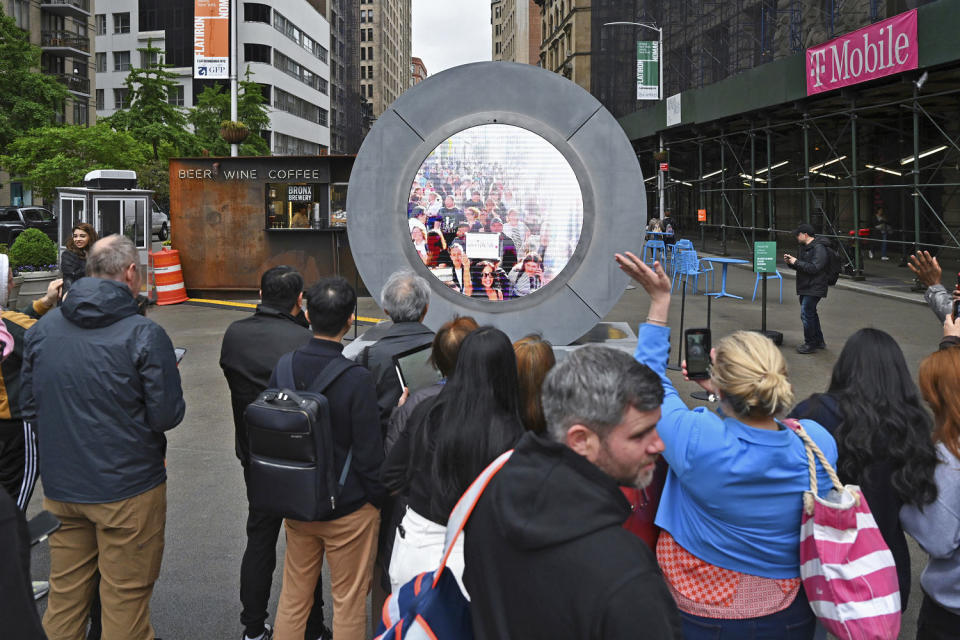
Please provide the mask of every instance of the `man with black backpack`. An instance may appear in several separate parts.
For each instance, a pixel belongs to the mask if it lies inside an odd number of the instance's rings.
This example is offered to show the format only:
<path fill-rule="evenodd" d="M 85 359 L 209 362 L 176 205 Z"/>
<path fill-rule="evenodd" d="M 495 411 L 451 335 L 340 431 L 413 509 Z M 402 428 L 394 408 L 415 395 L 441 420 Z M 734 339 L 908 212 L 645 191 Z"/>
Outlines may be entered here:
<path fill-rule="evenodd" d="M 304 282 L 302 276 L 290 266 L 280 265 L 264 272 L 261 278 L 260 293 L 261 301 L 254 314 L 234 322 L 226 330 L 221 348 L 220 364 L 230 388 L 235 427 L 236 454 L 244 468 L 244 482 L 249 485 L 249 447 L 244 415 L 245 408 L 266 388 L 273 370 L 282 355 L 308 343 L 312 335 L 301 309 Z M 283 518 L 249 506 L 246 526 L 247 542 L 241 564 L 240 576 L 241 622 L 245 629 L 244 640 L 271 640 L 272 630 L 266 619 L 276 561 L 276 545 Z M 322 587 L 319 583 L 307 628 L 307 640 L 327 640 L 332 632 L 324 625 Z"/>
<path fill-rule="evenodd" d="M 302 640 L 316 585 L 320 578 L 324 554 L 329 562 L 334 606 L 333 634 L 338 640 L 362 640 L 366 638 L 366 598 L 370 589 L 380 518 L 379 509 L 385 494 L 379 475 L 384 456 L 374 380 L 369 370 L 343 358 L 341 341 L 354 322 L 355 291 L 342 277 L 325 277 L 307 291 L 307 316 L 313 331 L 313 339 L 292 353 L 292 371 L 280 371 L 286 357 L 271 376 L 269 388 L 276 389 L 280 380 L 292 373 L 294 392 L 304 391 L 316 397 L 315 380 L 324 382 L 322 393 L 326 409 L 324 422 L 332 442 L 332 469 L 320 469 L 326 462 L 316 457 L 316 475 L 337 478 L 330 503 L 330 509 L 309 521 L 286 518 L 285 527 L 287 542 L 282 590 L 276 620 L 276 640 Z M 339 373 L 329 384 L 323 378 L 329 366 Z M 296 472 L 296 465 L 286 465 L 286 469 Z M 251 439 L 251 454 L 257 453 Z M 322 487 L 311 487 L 312 494 Z"/>
<path fill-rule="evenodd" d="M 801 247 L 798 258 L 784 253 L 784 261 L 797 272 L 796 281 L 796 289 L 801 305 L 801 320 L 804 332 L 804 342 L 797 347 L 797 352 L 801 354 L 809 354 L 826 347 L 817 310 L 817 306 L 821 299 L 827 296 L 828 286 L 837 282 L 839 261 L 828 238 L 816 237 L 815 230 L 812 225 L 804 223 L 798 226 L 794 234 Z"/>

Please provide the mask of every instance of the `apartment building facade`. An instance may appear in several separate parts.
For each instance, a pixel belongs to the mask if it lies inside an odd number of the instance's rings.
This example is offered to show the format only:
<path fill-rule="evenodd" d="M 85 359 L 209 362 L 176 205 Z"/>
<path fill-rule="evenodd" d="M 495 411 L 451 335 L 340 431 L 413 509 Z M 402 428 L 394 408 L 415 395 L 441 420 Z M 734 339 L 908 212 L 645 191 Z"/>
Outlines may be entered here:
<path fill-rule="evenodd" d="M 373 118 L 379 117 L 386 109 L 409 85 L 412 44 L 412 0 L 360 0 L 359 39 L 360 54 L 359 58 L 361 95 L 371 103 Z"/>
<path fill-rule="evenodd" d="M 540 64 L 540 48 L 542 35 L 540 11 L 539 5 L 533 0 L 496 0 L 492 5 L 502 7 L 498 30 L 496 22 L 493 30 L 494 50 L 500 45 L 500 54 L 493 59 L 503 60 L 536 65 Z"/>

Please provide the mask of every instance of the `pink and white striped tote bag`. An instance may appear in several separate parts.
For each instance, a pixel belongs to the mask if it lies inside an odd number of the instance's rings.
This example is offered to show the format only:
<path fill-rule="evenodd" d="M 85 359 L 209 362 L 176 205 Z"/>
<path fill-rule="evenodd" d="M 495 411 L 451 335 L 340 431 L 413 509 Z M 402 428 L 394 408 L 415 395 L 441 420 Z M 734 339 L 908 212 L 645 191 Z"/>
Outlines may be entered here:
<path fill-rule="evenodd" d="M 800 538 L 801 575 L 806 594 L 814 613 L 829 632 L 842 640 L 896 640 L 901 624 L 901 605 L 898 580 L 894 559 L 881 534 L 859 487 L 852 485 L 843 486 L 830 464 L 799 422 L 791 420 L 786 422 L 804 442 L 808 458 L 811 489 L 805 493 Z M 818 497 L 816 459 L 820 461 L 830 478 L 834 489 L 824 498 Z"/>

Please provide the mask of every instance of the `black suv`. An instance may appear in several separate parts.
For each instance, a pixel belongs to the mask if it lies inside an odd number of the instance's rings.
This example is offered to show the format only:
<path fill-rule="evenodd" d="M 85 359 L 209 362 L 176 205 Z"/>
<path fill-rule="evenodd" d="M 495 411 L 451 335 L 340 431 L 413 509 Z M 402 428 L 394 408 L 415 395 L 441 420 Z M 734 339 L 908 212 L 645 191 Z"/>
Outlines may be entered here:
<path fill-rule="evenodd" d="M 18 207 L 8 206 L 0 208 L 0 242 L 11 246 L 19 234 L 28 228 L 36 228 L 42 231 L 55 242 L 59 241 L 56 217 L 52 212 L 45 208 L 34 206 L 26 206 Z"/>

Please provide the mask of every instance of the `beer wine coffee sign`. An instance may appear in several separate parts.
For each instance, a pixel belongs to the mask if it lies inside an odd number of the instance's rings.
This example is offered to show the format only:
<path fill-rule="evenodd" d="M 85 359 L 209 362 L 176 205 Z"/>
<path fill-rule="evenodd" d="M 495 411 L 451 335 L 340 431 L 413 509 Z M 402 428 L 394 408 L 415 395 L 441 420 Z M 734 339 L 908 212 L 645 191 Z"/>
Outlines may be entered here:
<path fill-rule="evenodd" d="M 918 68 L 917 13 L 916 9 L 860 29 L 819 46 L 807 50 L 806 59 L 807 96 L 813 95 Z"/>

